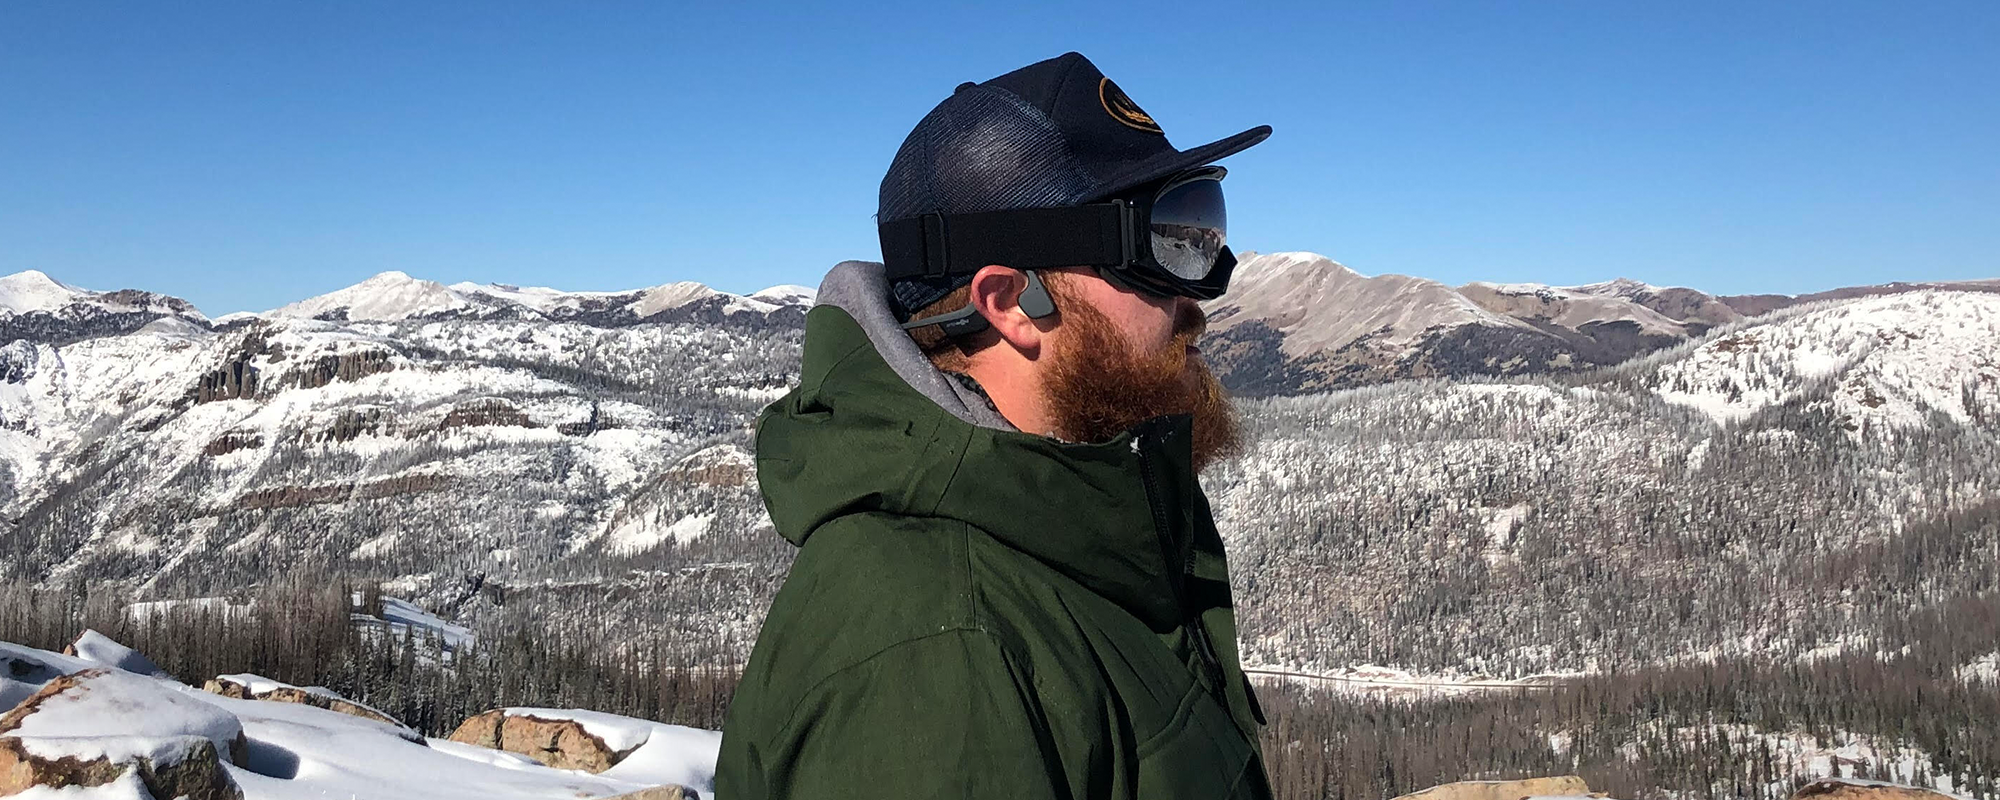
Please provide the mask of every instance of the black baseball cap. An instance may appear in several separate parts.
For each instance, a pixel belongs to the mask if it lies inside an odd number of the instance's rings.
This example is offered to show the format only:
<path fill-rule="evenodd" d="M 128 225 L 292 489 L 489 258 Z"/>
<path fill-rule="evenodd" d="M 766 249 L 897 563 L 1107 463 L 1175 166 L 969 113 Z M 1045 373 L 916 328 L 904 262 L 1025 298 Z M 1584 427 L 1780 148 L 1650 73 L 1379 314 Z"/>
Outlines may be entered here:
<path fill-rule="evenodd" d="M 965 83 L 927 114 L 903 142 L 880 186 L 877 224 L 933 213 L 950 214 L 1077 205 L 1105 200 L 1193 168 L 1205 166 L 1263 141 L 1273 130 L 1264 125 L 1184 151 L 1173 147 L 1156 121 L 1083 55 L 1072 52 L 1020 68 L 982 83 Z M 891 308 L 901 320 L 970 281 L 967 275 L 897 281 L 891 285 Z"/>

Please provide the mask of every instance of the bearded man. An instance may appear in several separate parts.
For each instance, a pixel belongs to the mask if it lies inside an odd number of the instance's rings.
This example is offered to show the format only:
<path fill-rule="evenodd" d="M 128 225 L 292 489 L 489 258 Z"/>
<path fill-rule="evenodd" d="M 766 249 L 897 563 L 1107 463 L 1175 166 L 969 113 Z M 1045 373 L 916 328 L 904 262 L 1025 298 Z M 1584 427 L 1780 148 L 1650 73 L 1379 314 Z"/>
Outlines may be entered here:
<path fill-rule="evenodd" d="M 716 783 L 721 798 L 1269 798 L 1256 735 L 1263 717 L 1237 658 L 1227 563 L 1196 473 L 1234 448 L 1237 430 L 1224 395 L 1194 347 L 1206 321 L 1196 301 L 1221 295 L 1235 262 L 1226 245 L 1218 160 L 1267 138 L 1267 126 L 1184 152 L 1171 146 L 1156 122 L 1083 56 L 1072 53 L 959 89 L 924 118 L 900 148 L 882 184 L 878 218 L 884 263 L 844 262 L 827 276 L 807 320 L 800 385 L 759 418 L 756 449 L 760 485 L 776 529 L 801 550 L 761 632 L 726 722 Z"/>

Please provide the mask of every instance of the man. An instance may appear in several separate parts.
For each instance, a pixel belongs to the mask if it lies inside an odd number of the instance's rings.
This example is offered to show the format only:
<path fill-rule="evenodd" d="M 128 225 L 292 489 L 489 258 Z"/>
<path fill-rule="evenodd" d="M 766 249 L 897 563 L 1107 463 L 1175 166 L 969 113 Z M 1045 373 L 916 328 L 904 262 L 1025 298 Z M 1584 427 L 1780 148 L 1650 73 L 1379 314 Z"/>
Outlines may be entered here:
<path fill-rule="evenodd" d="M 759 419 L 756 449 L 760 484 L 777 530 L 801 549 L 737 689 L 723 739 L 716 784 L 720 798 L 1268 798 L 1256 736 L 1262 715 L 1237 659 L 1227 566 L 1196 472 L 1234 446 L 1235 427 L 1222 393 L 1192 344 L 1206 322 L 1195 301 L 1221 295 L 1235 261 L 1224 244 L 1221 170 L 1210 165 L 1269 136 L 1265 126 L 1186 152 L 1171 147 L 1155 122 L 1083 56 L 1072 53 L 959 89 L 925 117 L 899 150 L 882 185 L 878 219 L 885 263 L 843 262 L 828 275 L 807 321 L 800 385 Z"/>

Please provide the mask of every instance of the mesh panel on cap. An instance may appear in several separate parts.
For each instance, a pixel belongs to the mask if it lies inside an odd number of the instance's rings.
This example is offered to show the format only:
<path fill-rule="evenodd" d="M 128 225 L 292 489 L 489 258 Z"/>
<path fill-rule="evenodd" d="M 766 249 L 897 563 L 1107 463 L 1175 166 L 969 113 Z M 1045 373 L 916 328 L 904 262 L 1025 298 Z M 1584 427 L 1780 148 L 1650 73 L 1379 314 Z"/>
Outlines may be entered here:
<path fill-rule="evenodd" d="M 898 151 L 880 187 L 877 224 L 929 213 L 955 214 L 1021 208 L 1073 205 L 1091 198 L 1098 183 L 1076 162 L 1063 135 L 1045 115 L 1002 90 L 975 86 L 948 97 L 918 124 Z"/>
<path fill-rule="evenodd" d="M 1010 209 L 1073 205 L 1094 197 L 1099 184 L 1076 162 L 1063 135 L 1043 113 L 1003 90 L 974 86 L 960 90 L 934 108 L 916 127 L 901 145 L 880 187 L 877 224 L 931 213 L 956 214 Z M 896 281 L 891 287 L 889 307 L 899 320 L 907 321 L 914 313 L 970 282 L 969 274 L 937 278 Z"/>

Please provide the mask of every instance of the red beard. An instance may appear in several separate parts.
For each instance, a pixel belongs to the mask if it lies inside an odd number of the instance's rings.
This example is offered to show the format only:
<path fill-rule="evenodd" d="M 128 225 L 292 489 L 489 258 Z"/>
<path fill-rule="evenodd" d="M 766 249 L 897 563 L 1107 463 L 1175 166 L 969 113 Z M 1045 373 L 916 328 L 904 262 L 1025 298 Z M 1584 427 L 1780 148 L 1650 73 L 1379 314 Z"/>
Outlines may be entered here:
<path fill-rule="evenodd" d="M 1180 304 L 1172 339 L 1155 352 L 1137 353 L 1108 318 L 1082 298 L 1063 291 L 1059 283 L 1050 282 L 1063 321 L 1050 353 L 1043 398 L 1060 437 L 1074 442 L 1105 442 L 1151 418 L 1184 413 L 1193 416 L 1193 465 L 1197 471 L 1235 454 L 1241 446 L 1240 426 L 1223 388 L 1201 359 L 1188 350 L 1205 329 L 1205 315 L 1192 304 Z"/>

